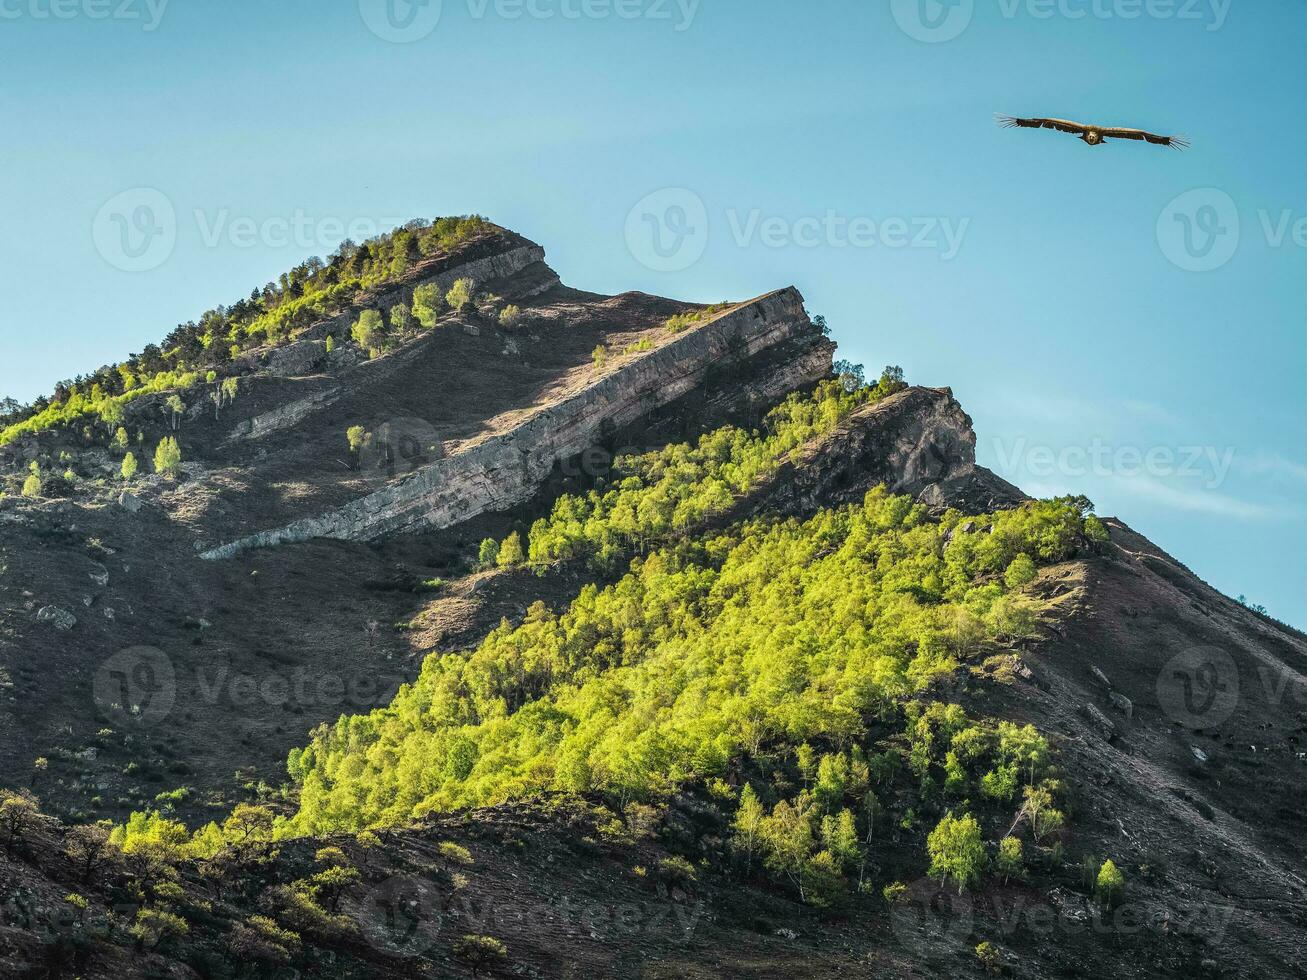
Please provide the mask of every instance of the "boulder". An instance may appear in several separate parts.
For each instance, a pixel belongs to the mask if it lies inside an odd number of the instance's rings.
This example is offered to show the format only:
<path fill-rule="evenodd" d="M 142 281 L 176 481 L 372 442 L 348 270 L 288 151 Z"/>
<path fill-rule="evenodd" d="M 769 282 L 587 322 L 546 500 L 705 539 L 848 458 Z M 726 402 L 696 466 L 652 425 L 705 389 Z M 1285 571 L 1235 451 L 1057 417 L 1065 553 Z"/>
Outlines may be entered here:
<path fill-rule="evenodd" d="M 1128 720 L 1132 720 L 1133 716 L 1133 705 L 1131 700 L 1118 692 L 1113 691 L 1109 693 L 1109 698 L 1114 708 L 1121 712 Z"/>
<path fill-rule="evenodd" d="M 71 630 L 78 622 L 76 617 L 71 612 L 52 605 L 48 605 L 41 608 L 37 613 L 37 621 L 50 623 L 58 629 L 66 631 Z"/>

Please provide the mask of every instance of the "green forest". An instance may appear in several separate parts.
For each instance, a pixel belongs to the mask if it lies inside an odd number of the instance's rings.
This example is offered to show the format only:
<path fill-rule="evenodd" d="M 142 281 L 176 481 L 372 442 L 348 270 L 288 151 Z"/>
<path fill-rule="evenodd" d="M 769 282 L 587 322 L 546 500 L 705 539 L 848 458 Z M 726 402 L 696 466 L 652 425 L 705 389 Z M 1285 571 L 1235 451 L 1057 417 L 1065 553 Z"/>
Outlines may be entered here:
<path fill-rule="evenodd" d="M 630 561 L 615 582 L 590 584 L 559 614 L 538 601 L 516 627 L 505 621 L 472 650 L 427 657 L 419 677 L 384 708 L 321 726 L 288 759 L 287 813 L 261 812 L 256 820 L 266 840 L 405 825 L 425 815 L 558 793 L 608 800 L 613 812 L 627 815 L 686 791 L 707 795 L 730 818 L 732 863 L 743 873 L 765 874 L 815 905 L 831 904 L 852 888 L 869 889 L 868 854 L 885 828 L 922 837 L 932 874 L 966 888 L 987 869 L 1008 877 L 1022 873 L 1021 825 L 1038 846 L 1063 824 L 1051 751 L 1035 729 L 977 717 L 926 694 L 936 680 L 1034 636 L 1039 603 L 1022 592 L 1041 567 L 1102 546 L 1108 534 L 1085 498 L 1062 498 L 972 518 L 952 509 L 942 514 L 876 487 L 859 504 L 820 511 L 808 519 L 754 519 L 713 531 L 699 527 L 797 449 L 903 385 L 893 369 L 877 385 L 855 389 L 833 382 L 783 402 L 756 433 L 727 427 L 688 444 L 624 460 L 614 487 L 566 499 L 530 531 L 530 559 L 518 543 L 516 561 Z M 207 859 L 227 852 L 253 819 L 250 809 L 193 833 L 161 813 L 139 813 L 115 831 L 114 844 L 126 851 L 163 849 Z M 1013 819 L 1018 818 L 990 856 L 977 815 L 991 826 Z"/>

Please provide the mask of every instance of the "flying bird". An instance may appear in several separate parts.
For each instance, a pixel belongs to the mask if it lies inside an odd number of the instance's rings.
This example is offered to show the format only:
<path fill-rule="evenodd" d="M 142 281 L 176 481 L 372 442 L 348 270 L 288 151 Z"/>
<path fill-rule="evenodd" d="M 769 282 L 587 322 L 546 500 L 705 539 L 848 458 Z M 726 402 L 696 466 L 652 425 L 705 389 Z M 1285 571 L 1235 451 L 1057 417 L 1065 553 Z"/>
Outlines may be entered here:
<path fill-rule="evenodd" d="M 1000 115 L 996 118 L 1002 128 L 1046 128 L 1079 135 L 1080 139 L 1090 146 L 1102 145 L 1109 139 L 1122 139 L 1139 140 L 1183 150 L 1190 146 L 1189 140 L 1183 136 L 1171 136 L 1159 135 L 1138 129 L 1088 125 L 1058 118 L 1018 118 Z"/>

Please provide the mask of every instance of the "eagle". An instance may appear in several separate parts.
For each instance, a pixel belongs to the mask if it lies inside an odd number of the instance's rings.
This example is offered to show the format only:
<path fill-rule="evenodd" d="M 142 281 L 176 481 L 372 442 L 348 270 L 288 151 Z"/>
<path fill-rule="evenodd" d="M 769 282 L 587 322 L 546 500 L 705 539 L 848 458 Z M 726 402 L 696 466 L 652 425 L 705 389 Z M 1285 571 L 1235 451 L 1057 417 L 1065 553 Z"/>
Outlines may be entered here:
<path fill-rule="evenodd" d="M 1057 118 L 1021 118 L 999 115 L 996 120 L 1004 128 L 1047 128 L 1078 135 L 1087 145 L 1096 146 L 1104 144 L 1107 139 L 1122 139 L 1139 140 L 1183 150 L 1189 147 L 1190 143 L 1186 137 L 1158 135 L 1138 129 L 1089 125 Z"/>

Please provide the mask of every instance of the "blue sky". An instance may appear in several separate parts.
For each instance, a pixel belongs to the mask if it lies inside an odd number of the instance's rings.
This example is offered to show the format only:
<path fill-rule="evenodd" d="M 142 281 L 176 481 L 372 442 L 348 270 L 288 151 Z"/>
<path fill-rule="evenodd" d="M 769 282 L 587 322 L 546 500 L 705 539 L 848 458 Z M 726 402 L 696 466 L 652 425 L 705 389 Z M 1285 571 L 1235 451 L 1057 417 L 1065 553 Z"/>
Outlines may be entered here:
<path fill-rule="evenodd" d="M 1301 38 L 1307 35 L 1307 6 L 1295 0 L 789 0 L 445 0 L 411 8 L 404 0 L 2 0 L 0 13 L 0 104 L 10 137 L 0 149 L 2 392 L 29 400 L 60 379 L 119 359 L 215 304 L 232 301 L 310 254 L 327 254 L 345 227 L 382 228 L 412 217 L 478 211 L 543 243 L 566 282 L 602 292 L 636 289 L 700 301 L 741 298 L 793 283 L 829 321 L 845 355 L 874 369 L 896 362 L 918 383 L 950 385 L 976 422 L 981 460 L 1033 493 L 1082 492 L 1154 539 L 1216 586 L 1307 625 L 1307 438 L 1302 289 L 1307 253 Z M 1188 134 L 1191 152 L 1126 142 L 1093 149 L 1061 133 L 997 129 L 994 113 L 1059 116 Z M 145 201 L 168 233 L 136 260 L 120 250 Z"/>

